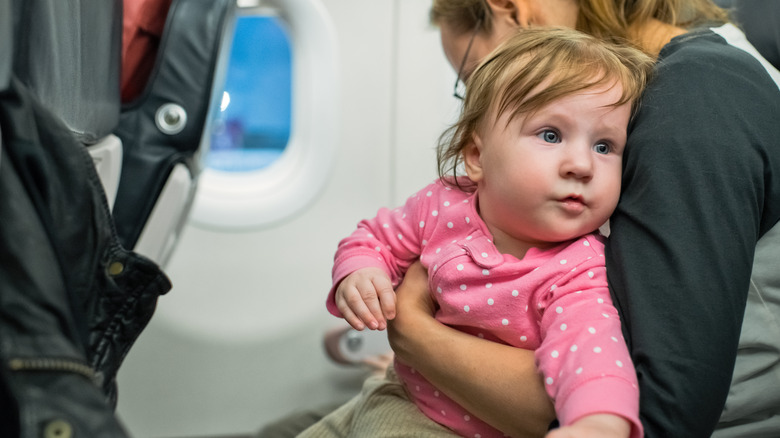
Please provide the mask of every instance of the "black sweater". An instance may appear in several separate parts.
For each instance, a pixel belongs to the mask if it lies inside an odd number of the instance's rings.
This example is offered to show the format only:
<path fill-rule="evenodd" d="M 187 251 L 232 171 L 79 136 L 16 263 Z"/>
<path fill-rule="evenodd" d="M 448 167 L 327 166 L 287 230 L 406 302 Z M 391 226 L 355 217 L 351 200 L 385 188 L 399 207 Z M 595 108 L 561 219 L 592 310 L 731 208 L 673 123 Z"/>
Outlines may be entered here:
<path fill-rule="evenodd" d="M 643 98 L 642 106 L 630 129 L 624 160 L 623 194 L 611 222 L 611 234 L 607 249 L 607 268 L 612 296 L 624 322 L 624 331 L 639 377 L 642 420 L 648 437 L 710 437 L 721 416 L 732 378 L 757 241 L 780 219 L 780 90 L 759 63 L 748 54 L 727 44 L 723 38 L 709 30 L 700 30 L 675 38 L 661 52 L 656 76 Z"/>

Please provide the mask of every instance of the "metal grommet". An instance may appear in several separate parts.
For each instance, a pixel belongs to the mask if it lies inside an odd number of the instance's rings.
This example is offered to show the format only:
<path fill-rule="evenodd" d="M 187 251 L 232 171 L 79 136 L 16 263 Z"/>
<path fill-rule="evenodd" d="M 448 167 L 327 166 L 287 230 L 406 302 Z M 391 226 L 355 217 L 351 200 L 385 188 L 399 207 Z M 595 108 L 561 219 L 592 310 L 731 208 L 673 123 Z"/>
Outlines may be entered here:
<path fill-rule="evenodd" d="M 122 273 L 124 269 L 124 267 L 123 263 L 116 261 L 111 263 L 110 263 L 108 267 L 108 271 L 109 275 L 114 276 L 118 275 Z"/>
<path fill-rule="evenodd" d="M 71 438 L 73 434 L 72 427 L 70 423 L 64 420 L 58 419 L 49 422 L 45 427 L 43 431 L 43 438 Z"/>
<path fill-rule="evenodd" d="M 174 103 L 168 103 L 161 106 L 157 111 L 155 115 L 155 123 L 159 130 L 165 134 L 174 135 L 182 131 L 186 125 L 187 121 L 187 113 L 183 107 Z"/>

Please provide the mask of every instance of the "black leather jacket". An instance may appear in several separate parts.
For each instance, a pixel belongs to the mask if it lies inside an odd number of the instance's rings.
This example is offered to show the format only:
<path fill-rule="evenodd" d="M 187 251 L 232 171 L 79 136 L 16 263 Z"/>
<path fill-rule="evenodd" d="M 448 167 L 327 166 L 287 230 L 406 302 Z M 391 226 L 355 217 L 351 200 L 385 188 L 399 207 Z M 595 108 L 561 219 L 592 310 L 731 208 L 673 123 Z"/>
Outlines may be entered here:
<path fill-rule="evenodd" d="M 30 92 L 17 79 L 0 80 L 0 321 L 0 437 L 121 437 L 127 435 L 114 415 L 117 371 L 128 350 L 151 318 L 158 296 L 170 290 L 170 281 L 153 262 L 122 247 L 119 243 L 103 190 L 90 156 L 71 131 L 39 104 Z"/>

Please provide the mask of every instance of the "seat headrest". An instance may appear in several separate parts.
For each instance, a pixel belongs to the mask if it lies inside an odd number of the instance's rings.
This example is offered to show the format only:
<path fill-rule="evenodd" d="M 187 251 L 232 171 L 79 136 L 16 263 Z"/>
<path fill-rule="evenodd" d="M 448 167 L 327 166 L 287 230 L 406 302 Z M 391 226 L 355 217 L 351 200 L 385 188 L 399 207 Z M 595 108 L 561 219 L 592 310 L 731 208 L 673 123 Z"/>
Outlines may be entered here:
<path fill-rule="evenodd" d="M 776 0 L 713 0 L 717 5 L 730 11 L 732 20 L 742 29 L 750 43 L 758 50 L 760 54 L 776 68 L 780 71 L 780 3 Z"/>
<path fill-rule="evenodd" d="M 751 44 L 773 65 L 780 70 L 780 3 L 776 0 L 734 0 L 734 18 L 738 25 L 742 28 Z"/>
<path fill-rule="evenodd" d="M 0 59 L 12 59 L 12 73 L 34 93 L 43 104 L 66 124 L 83 143 L 91 144 L 113 131 L 118 122 L 120 109 L 119 86 L 122 20 L 122 0 L 0 0 L 0 21 L 12 21 L 12 26 L 0 25 L 0 32 L 12 32 L 13 57 L 4 55 L 8 49 L 5 36 L 0 35 Z M 4 62 L 0 70 L 0 85 L 3 78 L 3 69 L 8 67 Z"/>

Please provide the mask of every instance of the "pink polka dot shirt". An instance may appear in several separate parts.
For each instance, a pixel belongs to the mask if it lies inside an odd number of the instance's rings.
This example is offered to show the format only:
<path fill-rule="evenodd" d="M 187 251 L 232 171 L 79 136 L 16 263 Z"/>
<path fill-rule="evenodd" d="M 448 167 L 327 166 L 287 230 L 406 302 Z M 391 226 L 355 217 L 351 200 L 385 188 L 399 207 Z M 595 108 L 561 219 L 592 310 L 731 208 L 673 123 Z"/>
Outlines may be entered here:
<path fill-rule="evenodd" d="M 534 351 L 549 394 L 554 401 L 559 421 L 563 426 L 589 414 L 608 413 L 622 416 L 632 422 L 632 437 L 643 437 L 638 414 L 639 397 L 635 372 L 622 336 L 619 318 L 609 296 L 605 269 L 603 237 L 593 234 L 544 250 L 531 248 L 522 260 L 499 252 L 492 242 L 492 236 L 476 211 L 476 195 L 446 186 L 437 181 L 409 198 L 402 208 L 382 209 L 374 219 L 361 221 L 354 233 L 340 242 L 333 270 L 333 284 L 327 304 L 330 313 L 341 317 L 334 300 L 335 288 L 344 277 L 360 268 L 379 267 L 387 272 L 394 284 L 399 283 L 407 267 L 419 258 L 428 271 L 431 295 L 440 307 L 435 318 L 443 323 L 478 337 Z M 476 418 L 429 383 L 415 370 L 396 360 L 396 370 L 412 399 L 427 416 L 465 437 L 504 437 L 502 433 Z"/>

